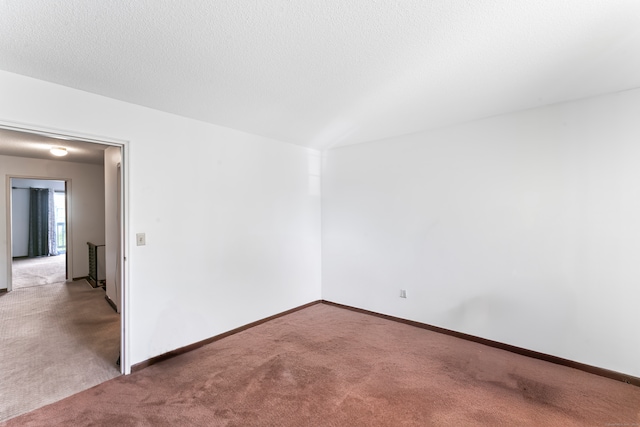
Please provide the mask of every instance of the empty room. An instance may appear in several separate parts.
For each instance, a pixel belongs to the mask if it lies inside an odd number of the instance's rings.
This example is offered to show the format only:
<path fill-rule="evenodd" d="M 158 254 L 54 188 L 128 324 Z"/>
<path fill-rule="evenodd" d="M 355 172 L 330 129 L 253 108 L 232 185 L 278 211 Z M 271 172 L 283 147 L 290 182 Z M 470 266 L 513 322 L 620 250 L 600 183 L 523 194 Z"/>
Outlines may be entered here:
<path fill-rule="evenodd" d="M 111 202 L 88 206 L 69 194 L 69 207 L 97 209 L 106 222 L 92 231 L 114 243 L 104 283 L 107 295 L 120 314 L 119 375 L 63 399 L 0 422 L 3 426 L 40 425 L 384 425 L 640 425 L 640 309 L 640 2 L 635 0 L 551 1 L 318 1 L 204 2 L 0 1 L 0 128 L 52 141 L 35 149 L 65 148 L 72 157 L 75 147 L 92 143 L 119 152 L 108 169 L 112 175 Z M 11 289 L 10 191 L 17 161 L 4 154 L 1 159 L 4 197 L 0 217 L 0 305 L 20 289 Z M 42 157 L 43 175 L 78 182 L 60 162 Z M 50 375 L 44 368 L 30 377 Z M 32 394 L 47 393 L 35 384 Z"/>

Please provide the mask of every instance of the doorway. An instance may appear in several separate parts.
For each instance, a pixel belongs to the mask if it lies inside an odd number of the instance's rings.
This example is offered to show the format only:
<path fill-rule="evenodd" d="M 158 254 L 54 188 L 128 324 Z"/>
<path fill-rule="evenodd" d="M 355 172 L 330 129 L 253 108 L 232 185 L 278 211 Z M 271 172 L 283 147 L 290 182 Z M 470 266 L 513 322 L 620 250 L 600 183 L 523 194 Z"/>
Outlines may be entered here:
<path fill-rule="evenodd" d="M 127 227 L 125 198 L 127 181 L 125 151 L 125 142 L 97 140 L 76 135 L 62 135 L 44 130 L 8 127 L 11 132 L 26 135 L 22 137 L 12 135 L 11 138 L 24 138 L 25 147 L 38 144 L 68 146 L 69 156 L 64 159 L 46 158 L 49 148 L 41 149 L 43 156 L 35 152 L 17 153 L 22 141 L 4 144 L 7 127 L 0 121 L 0 160 L 7 173 L 4 187 L 7 211 L 6 228 L 6 253 L 0 259 L 5 264 L 7 281 L 0 281 L 0 287 L 5 284 L 10 292 L 0 293 L 0 321 L 14 333 L 22 329 L 40 331 L 31 348 L 40 350 L 33 352 L 20 350 L 20 354 L 45 358 L 42 366 L 35 369 L 27 365 L 13 370 L 16 374 L 10 374 L 8 363 L 3 367 L 8 377 L 44 369 L 64 372 L 52 366 L 60 361 L 67 361 L 68 374 L 59 383 L 64 385 L 63 393 L 74 393 L 109 379 L 111 374 L 90 374 L 82 367 L 85 360 L 91 365 L 109 365 L 116 375 L 130 372 L 125 344 L 127 314 L 125 310 L 127 268 L 122 262 L 126 253 L 124 244 Z M 11 182 L 11 178 L 34 178 L 63 181 L 65 191 L 53 194 L 53 222 L 52 231 L 55 236 L 54 255 L 46 258 L 63 256 L 65 260 L 64 281 L 56 285 L 31 289 L 51 288 L 45 298 L 40 290 L 40 299 L 50 301 L 49 306 L 37 312 L 24 297 L 26 289 L 11 290 L 13 249 L 12 237 L 16 235 L 11 226 L 13 187 L 22 186 Z M 116 267 L 113 274 L 118 281 L 115 297 L 111 297 L 115 310 L 108 304 L 104 289 L 90 287 L 83 279 L 85 262 L 81 259 L 88 253 L 87 240 L 103 244 L 107 217 L 119 227 L 110 243 L 114 248 Z M 87 173 L 87 180 L 78 178 L 76 170 L 94 168 L 88 164 L 73 166 L 72 154 L 96 151 L 97 146 L 101 152 L 99 168 L 106 170 L 103 153 L 109 149 L 122 165 L 122 179 L 109 184 L 117 190 L 115 209 L 107 210 L 93 202 L 95 179 L 100 178 L 105 187 L 107 179 L 103 171 Z M 15 416 L 22 409 L 10 408 L 12 398 L 18 406 L 31 400 L 45 402 L 32 391 L 44 388 L 41 377 L 38 387 L 29 387 L 25 378 L 27 398 L 19 399 L 18 386 L 9 391 L 9 399 L 0 404 L 0 420 L 10 412 Z M 7 310 L 16 306 L 18 295 L 23 305 L 21 312 L 40 319 L 41 324 L 30 326 L 19 323 L 14 329 L 8 326 L 11 315 Z M 88 341 L 72 338 L 73 344 L 81 344 L 72 348 L 56 338 L 55 343 L 45 350 L 43 342 L 57 331 L 63 333 L 84 334 Z M 0 346 L 7 348 L 23 342 L 22 338 L 9 337 Z M 104 352 L 99 349 L 114 336 L 115 351 Z M 91 221 L 102 214 L 102 226 L 96 226 Z M 85 239 L 85 234 L 101 230 L 101 238 L 94 235 Z M 55 328 L 53 322 L 63 318 L 69 321 Z M 99 310 L 90 309 L 90 298 L 98 305 Z M 107 335 L 107 322 L 115 335 Z M 78 390 L 70 387 L 73 382 L 77 382 Z M 18 362 L 23 363 L 27 357 L 20 357 Z M 33 169 L 35 164 L 40 164 L 39 170 Z M 58 394 L 56 400 L 66 396 Z M 76 304 L 71 308 L 69 300 Z M 103 204 L 105 196 L 100 194 Z M 79 381 L 68 381 L 72 378 Z"/>
<path fill-rule="evenodd" d="M 10 181 L 11 187 L 11 216 L 10 220 L 12 245 L 11 258 L 12 280 L 9 291 L 27 287 L 48 285 L 68 280 L 67 257 L 67 244 L 66 192 L 67 184 L 66 180 L 61 180 L 11 177 Z"/>

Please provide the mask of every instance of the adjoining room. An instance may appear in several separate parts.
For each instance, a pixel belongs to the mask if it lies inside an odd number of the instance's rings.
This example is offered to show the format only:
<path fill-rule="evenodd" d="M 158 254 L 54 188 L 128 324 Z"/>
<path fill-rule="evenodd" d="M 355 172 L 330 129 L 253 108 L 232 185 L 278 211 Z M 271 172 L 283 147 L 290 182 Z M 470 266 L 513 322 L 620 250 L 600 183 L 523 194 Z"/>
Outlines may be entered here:
<path fill-rule="evenodd" d="M 66 206 L 65 181 L 11 178 L 11 215 L 13 274 L 12 289 L 56 283 L 65 281 L 67 277 L 66 266 Z"/>

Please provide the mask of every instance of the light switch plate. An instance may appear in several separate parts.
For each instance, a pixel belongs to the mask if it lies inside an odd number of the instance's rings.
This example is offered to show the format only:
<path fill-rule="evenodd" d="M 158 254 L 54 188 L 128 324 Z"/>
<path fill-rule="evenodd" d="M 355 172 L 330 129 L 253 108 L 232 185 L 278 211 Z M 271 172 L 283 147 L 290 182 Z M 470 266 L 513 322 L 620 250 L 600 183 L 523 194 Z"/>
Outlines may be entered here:
<path fill-rule="evenodd" d="M 137 232 L 136 237 L 137 246 L 142 246 L 146 245 L 146 238 L 145 233 L 138 233 Z"/>

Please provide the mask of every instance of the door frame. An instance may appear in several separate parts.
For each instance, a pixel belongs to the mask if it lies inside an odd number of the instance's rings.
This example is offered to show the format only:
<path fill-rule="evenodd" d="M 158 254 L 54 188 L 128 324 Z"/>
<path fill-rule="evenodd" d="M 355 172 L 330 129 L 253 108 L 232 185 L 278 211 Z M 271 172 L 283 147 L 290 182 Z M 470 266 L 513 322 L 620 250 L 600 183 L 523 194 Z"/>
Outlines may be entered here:
<path fill-rule="evenodd" d="M 12 280 L 13 276 L 12 272 L 13 262 L 13 192 L 12 179 L 27 179 L 45 181 L 62 181 L 65 185 L 65 204 L 66 240 L 67 246 L 65 252 L 65 277 L 67 281 L 70 277 L 70 271 L 73 271 L 72 267 L 73 259 L 73 245 L 71 237 L 72 236 L 71 213 L 68 207 L 68 199 L 70 195 L 72 186 L 70 178 L 49 177 L 25 175 L 16 175 L 6 174 L 6 207 L 7 229 L 6 237 L 7 239 L 7 291 L 12 292 Z"/>
<path fill-rule="evenodd" d="M 119 257 L 121 268 L 119 274 L 121 288 L 119 305 L 121 317 L 120 344 L 121 353 L 120 358 L 120 372 L 126 375 L 131 373 L 130 342 L 129 335 L 130 327 L 129 296 L 130 292 L 129 285 L 129 264 L 127 260 L 129 252 L 129 215 L 129 141 L 110 137 L 87 134 L 79 131 L 57 129 L 33 124 L 13 122 L 0 119 L 0 128 L 39 135 L 59 139 L 69 139 L 109 146 L 119 147 L 121 156 L 120 206 L 119 217 L 121 226 L 120 233 L 120 248 Z M 7 231 L 8 255 L 11 256 L 11 220 L 7 216 Z M 67 245 L 71 243 L 72 237 L 68 227 L 67 232 Z M 67 191 L 71 192 L 71 181 L 63 178 L 68 184 Z M 7 205 L 10 205 L 11 192 L 9 190 L 7 197 Z M 67 221 L 74 221 L 69 216 L 71 211 L 67 208 Z M 72 265 L 69 263 L 68 270 L 72 272 Z M 10 186 L 10 179 L 6 179 L 7 185 Z M 7 268 L 8 274 L 11 275 L 11 268 Z"/>

